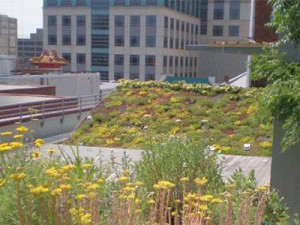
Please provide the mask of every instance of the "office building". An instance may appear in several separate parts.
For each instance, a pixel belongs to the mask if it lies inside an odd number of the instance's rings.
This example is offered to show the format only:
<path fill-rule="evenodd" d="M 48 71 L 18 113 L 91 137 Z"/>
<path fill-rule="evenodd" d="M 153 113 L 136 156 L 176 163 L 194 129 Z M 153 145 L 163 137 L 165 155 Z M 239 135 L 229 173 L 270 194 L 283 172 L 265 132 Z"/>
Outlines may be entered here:
<path fill-rule="evenodd" d="M 42 54 L 43 48 L 43 31 L 42 29 L 38 29 L 37 28 L 36 33 L 32 33 L 30 34 L 30 38 L 19 38 L 18 41 L 18 67 L 24 68 L 25 67 L 33 67 L 30 63 L 30 59 L 34 57 L 39 56 Z"/>
<path fill-rule="evenodd" d="M 44 34 L 43 39 L 44 49 L 54 49 L 64 58 L 71 62 L 70 69 L 73 72 L 89 71 L 100 72 L 102 80 L 115 80 L 123 78 L 146 80 L 160 79 L 162 75 L 169 75 L 183 77 L 223 76 L 224 75 L 235 76 L 245 71 L 245 58 L 238 56 L 220 56 L 216 59 L 212 56 L 193 51 L 186 50 L 188 45 L 205 44 L 216 40 L 245 41 L 251 39 L 253 24 L 254 0 L 216 0 L 210 1 L 204 0 L 67 0 L 45 0 L 43 12 L 44 18 Z M 235 62 L 227 71 L 221 68 L 215 73 L 215 64 L 217 60 Z"/>

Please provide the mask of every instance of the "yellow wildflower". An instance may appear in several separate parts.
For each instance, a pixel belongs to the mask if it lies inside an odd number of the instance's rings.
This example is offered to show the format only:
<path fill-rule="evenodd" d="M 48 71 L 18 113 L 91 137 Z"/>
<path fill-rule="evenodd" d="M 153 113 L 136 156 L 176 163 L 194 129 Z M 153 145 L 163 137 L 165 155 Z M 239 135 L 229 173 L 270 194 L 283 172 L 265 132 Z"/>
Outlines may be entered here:
<path fill-rule="evenodd" d="M 142 182 L 138 181 L 134 183 L 136 184 L 135 185 L 139 187 L 143 186 L 145 184 Z"/>
<path fill-rule="evenodd" d="M 170 214 L 174 217 L 177 217 L 178 216 L 178 212 L 176 211 L 175 211 Z"/>
<path fill-rule="evenodd" d="M 201 187 L 205 186 L 208 181 L 207 178 L 204 177 L 200 179 L 201 178 L 198 178 L 194 179 L 194 181 L 196 184 L 197 185 L 200 187 Z"/>
<path fill-rule="evenodd" d="M 38 186 L 33 188 L 30 190 L 30 194 L 31 193 L 36 196 L 40 196 L 42 194 L 49 192 L 49 188 L 47 188 L 42 186 Z"/>
<path fill-rule="evenodd" d="M 56 168 L 52 167 L 48 169 L 45 171 L 45 174 L 49 176 L 49 177 L 56 178 L 60 177 L 61 175 Z"/>
<path fill-rule="evenodd" d="M 39 148 L 46 142 L 42 139 L 36 139 L 35 142 L 35 146 Z"/>
<path fill-rule="evenodd" d="M 51 148 L 46 151 L 50 154 L 50 155 L 55 153 L 57 151 L 55 149 Z"/>
<path fill-rule="evenodd" d="M 34 158 L 40 158 L 42 155 L 42 153 L 40 152 L 33 151 L 35 152 L 32 152 L 31 156 Z"/>
<path fill-rule="evenodd" d="M 122 173 L 124 176 L 128 176 L 130 173 L 130 171 L 128 170 L 123 170 Z"/>
<path fill-rule="evenodd" d="M 72 164 L 67 164 L 69 165 L 62 166 L 62 168 L 61 169 L 65 172 L 69 171 L 76 168 L 76 166 Z"/>
<path fill-rule="evenodd" d="M 189 182 L 189 178 L 187 177 L 183 177 L 179 180 L 183 183 Z"/>
<path fill-rule="evenodd" d="M 3 151 L 9 151 L 13 149 L 11 146 L 1 146 L 0 148 L 0 152 Z"/>
<path fill-rule="evenodd" d="M 224 203 L 222 202 L 224 201 L 219 198 L 215 198 L 211 200 L 211 203 L 216 203 L 216 204 L 220 203 Z"/>
<path fill-rule="evenodd" d="M 82 169 L 86 169 L 86 170 L 91 168 L 94 166 L 91 164 L 82 164 L 81 167 Z"/>
<path fill-rule="evenodd" d="M 89 213 L 88 213 L 81 215 L 80 219 L 81 223 L 81 224 L 86 225 L 90 225 L 92 221 L 92 215 Z"/>
<path fill-rule="evenodd" d="M 59 184 L 59 188 L 63 190 L 70 190 L 72 188 L 70 184 L 61 184 L 60 186 Z"/>
<path fill-rule="evenodd" d="M 146 202 L 150 205 L 154 205 L 155 203 L 155 201 L 153 200 L 149 200 Z"/>
<path fill-rule="evenodd" d="M 119 177 L 119 181 L 124 182 L 128 180 L 129 178 L 124 176 L 120 176 L 122 177 Z"/>
<path fill-rule="evenodd" d="M 201 205 L 200 204 L 199 209 L 203 211 L 207 211 L 208 210 L 208 206 L 206 205 Z"/>
<path fill-rule="evenodd" d="M 24 173 L 19 173 L 15 174 L 10 174 L 10 178 L 17 182 L 19 182 L 24 179 L 27 175 Z"/>
<path fill-rule="evenodd" d="M 23 138 L 23 135 L 21 134 L 17 134 L 19 135 L 14 135 L 13 138 L 15 139 L 19 139 Z"/>
<path fill-rule="evenodd" d="M 204 195 L 200 197 L 200 201 L 206 202 L 210 202 L 213 198 L 213 196 L 211 195 Z"/>
<path fill-rule="evenodd" d="M 18 148 L 22 148 L 23 146 L 24 145 L 20 142 L 10 142 L 9 144 L 13 149 Z"/>
<path fill-rule="evenodd" d="M 54 189 L 51 193 L 52 196 L 60 196 L 62 193 L 62 189 L 58 188 L 56 189 Z"/>
<path fill-rule="evenodd" d="M 164 190 L 169 189 L 175 187 L 175 184 L 172 183 L 168 181 L 160 181 L 152 187 L 155 189 Z"/>
<path fill-rule="evenodd" d="M 30 130 L 26 127 L 24 126 L 20 126 L 16 128 L 16 131 L 23 133 L 27 132 Z"/>
<path fill-rule="evenodd" d="M 4 186 L 6 182 L 6 180 L 4 179 L 0 179 L 0 188 Z"/>
<path fill-rule="evenodd" d="M 78 200 L 81 200 L 86 198 L 86 195 L 82 194 L 80 194 L 76 196 L 77 201 Z"/>
<path fill-rule="evenodd" d="M 1 136 L 9 136 L 13 133 L 11 132 L 3 132 L 2 131 Z"/>
<path fill-rule="evenodd" d="M 87 190 L 91 191 L 95 191 L 95 190 L 100 188 L 101 187 L 97 184 L 89 184 L 91 185 L 87 186 Z"/>

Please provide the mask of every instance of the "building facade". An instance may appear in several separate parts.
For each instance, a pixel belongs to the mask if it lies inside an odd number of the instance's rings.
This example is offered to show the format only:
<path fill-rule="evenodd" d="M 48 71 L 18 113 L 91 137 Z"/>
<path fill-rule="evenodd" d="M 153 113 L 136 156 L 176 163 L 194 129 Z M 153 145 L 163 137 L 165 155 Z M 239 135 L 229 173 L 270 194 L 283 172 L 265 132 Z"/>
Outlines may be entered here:
<path fill-rule="evenodd" d="M 30 34 L 30 38 L 19 38 L 18 41 L 18 67 L 29 67 L 33 66 L 30 63 L 30 59 L 37 56 L 40 56 L 43 50 L 43 31 L 42 29 L 38 29 L 37 28 L 36 33 L 32 33 Z"/>
<path fill-rule="evenodd" d="M 54 49 L 64 58 L 71 62 L 68 70 L 74 72 L 89 71 L 100 72 L 102 80 L 115 80 L 123 78 L 146 80 L 160 79 L 162 75 L 169 75 L 185 77 L 193 77 L 210 76 L 210 71 L 206 69 L 207 65 L 206 59 L 199 52 L 186 50 L 187 46 L 211 42 L 215 40 L 230 40 L 235 41 L 248 40 L 251 27 L 251 5 L 254 0 L 215 0 L 211 1 L 205 0 L 101 0 L 44 0 L 44 33 L 43 37 L 44 49 Z M 239 73 L 242 68 L 231 73 Z M 214 69 L 211 64 L 209 68 Z"/>

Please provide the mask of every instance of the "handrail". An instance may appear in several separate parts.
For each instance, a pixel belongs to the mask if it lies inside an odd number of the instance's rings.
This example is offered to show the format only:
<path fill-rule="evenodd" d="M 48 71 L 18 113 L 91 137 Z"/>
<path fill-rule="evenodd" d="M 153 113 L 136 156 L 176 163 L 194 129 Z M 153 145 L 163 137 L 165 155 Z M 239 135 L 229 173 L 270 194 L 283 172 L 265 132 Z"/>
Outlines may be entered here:
<path fill-rule="evenodd" d="M 100 103 L 101 99 L 101 95 L 87 95 L 89 96 L 72 97 L 68 98 L 54 99 L 45 100 L 41 101 L 16 104 L 0 106 L 0 119 L 19 118 L 22 122 L 22 117 L 27 116 L 33 116 L 31 117 L 40 116 L 45 117 L 45 114 L 53 113 L 58 112 L 63 116 L 66 112 L 73 109 L 77 109 L 81 112 L 80 110 L 94 107 Z M 29 109 L 32 109 L 31 113 Z"/>

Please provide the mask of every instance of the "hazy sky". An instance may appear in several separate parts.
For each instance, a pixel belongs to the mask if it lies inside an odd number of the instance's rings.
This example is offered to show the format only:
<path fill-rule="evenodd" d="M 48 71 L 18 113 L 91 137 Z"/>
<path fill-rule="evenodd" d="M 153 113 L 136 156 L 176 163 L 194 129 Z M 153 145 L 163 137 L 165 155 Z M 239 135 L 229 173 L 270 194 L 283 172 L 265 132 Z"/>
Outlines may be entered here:
<path fill-rule="evenodd" d="M 30 33 L 34 33 L 37 27 L 38 28 L 42 28 L 43 21 L 42 14 L 42 10 L 43 0 L 0 0 L 0 14 L 8 15 L 10 17 L 17 18 L 18 20 L 18 37 L 29 37 Z"/>

